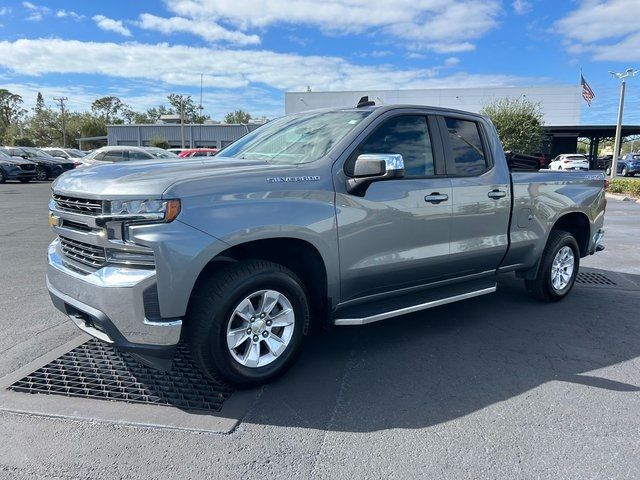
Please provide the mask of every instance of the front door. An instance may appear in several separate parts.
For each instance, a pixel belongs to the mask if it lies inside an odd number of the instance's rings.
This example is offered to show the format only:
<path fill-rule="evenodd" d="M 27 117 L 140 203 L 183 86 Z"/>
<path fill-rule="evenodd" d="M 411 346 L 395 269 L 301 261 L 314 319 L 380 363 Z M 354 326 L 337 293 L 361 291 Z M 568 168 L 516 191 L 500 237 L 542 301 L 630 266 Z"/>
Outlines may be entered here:
<path fill-rule="evenodd" d="M 355 196 L 336 186 L 336 204 L 341 277 L 341 302 L 357 298 L 419 285 L 439 278 L 446 273 L 449 256 L 450 227 L 452 208 L 451 180 L 444 176 L 444 161 L 442 157 L 442 146 L 434 119 L 424 114 L 391 114 L 377 120 L 368 131 L 365 138 L 350 152 L 344 166 L 345 176 L 352 174 L 355 160 L 359 154 L 402 154 L 405 166 L 405 178 L 372 183 L 363 197 Z"/>

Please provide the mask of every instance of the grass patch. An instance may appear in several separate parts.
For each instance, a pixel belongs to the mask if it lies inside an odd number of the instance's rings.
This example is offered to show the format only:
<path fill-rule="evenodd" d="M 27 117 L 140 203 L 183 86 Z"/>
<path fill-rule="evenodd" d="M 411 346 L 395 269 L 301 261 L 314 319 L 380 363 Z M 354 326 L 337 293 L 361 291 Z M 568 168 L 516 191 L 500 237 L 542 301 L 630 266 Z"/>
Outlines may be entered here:
<path fill-rule="evenodd" d="M 638 180 L 616 178 L 609 180 L 609 187 L 607 188 L 607 192 L 621 194 L 625 194 L 636 197 L 640 197 L 640 181 Z"/>

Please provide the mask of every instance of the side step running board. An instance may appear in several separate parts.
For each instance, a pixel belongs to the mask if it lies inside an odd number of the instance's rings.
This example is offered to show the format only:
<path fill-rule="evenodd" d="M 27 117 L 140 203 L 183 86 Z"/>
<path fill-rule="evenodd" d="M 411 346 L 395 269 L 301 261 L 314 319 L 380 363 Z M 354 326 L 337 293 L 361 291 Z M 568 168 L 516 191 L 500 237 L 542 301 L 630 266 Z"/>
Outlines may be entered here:
<path fill-rule="evenodd" d="M 430 301 L 373 315 L 360 318 L 339 318 L 334 321 L 334 325 L 362 325 L 379 321 L 394 317 L 411 313 L 471 298 L 492 293 L 496 291 L 495 283 L 493 286 L 453 296 Z"/>

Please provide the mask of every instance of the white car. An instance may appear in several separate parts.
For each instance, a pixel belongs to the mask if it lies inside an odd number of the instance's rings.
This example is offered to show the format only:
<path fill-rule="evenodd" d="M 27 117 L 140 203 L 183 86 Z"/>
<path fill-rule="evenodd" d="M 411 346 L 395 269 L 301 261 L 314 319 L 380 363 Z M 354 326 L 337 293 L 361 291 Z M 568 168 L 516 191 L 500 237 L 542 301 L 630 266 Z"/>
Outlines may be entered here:
<path fill-rule="evenodd" d="M 587 159 L 584 155 L 580 154 L 560 154 L 550 163 L 548 168 L 552 170 L 589 170 L 589 163 Z"/>

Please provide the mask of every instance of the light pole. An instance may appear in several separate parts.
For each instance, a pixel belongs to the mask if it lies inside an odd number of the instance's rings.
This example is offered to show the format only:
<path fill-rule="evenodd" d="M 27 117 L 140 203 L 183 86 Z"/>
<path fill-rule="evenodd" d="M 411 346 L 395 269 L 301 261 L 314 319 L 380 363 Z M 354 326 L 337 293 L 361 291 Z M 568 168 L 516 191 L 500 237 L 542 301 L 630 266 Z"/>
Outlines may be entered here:
<path fill-rule="evenodd" d="M 621 88 L 619 106 L 617 119 L 616 132 L 613 155 L 610 174 L 613 179 L 616 176 L 617 172 L 618 155 L 620 150 L 622 121 L 623 116 L 624 100 L 626 85 L 626 79 L 629 77 L 634 77 L 638 72 L 632 68 L 628 68 L 624 73 L 608 72 L 621 82 Z"/>

